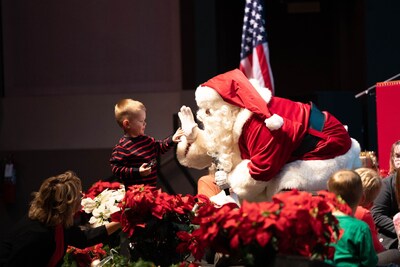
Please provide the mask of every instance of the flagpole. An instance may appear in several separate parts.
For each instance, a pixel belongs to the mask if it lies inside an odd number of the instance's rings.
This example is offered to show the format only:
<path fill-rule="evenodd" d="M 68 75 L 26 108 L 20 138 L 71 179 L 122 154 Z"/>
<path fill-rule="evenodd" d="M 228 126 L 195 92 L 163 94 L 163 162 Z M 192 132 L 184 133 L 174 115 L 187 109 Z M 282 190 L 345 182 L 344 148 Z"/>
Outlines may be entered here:
<path fill-rule="evenodd" d="M 376 86 L 376 84 L 359 93 L 355 95 L 355 98 L 358 98 L 363 95 L 367 95 L 368 94 L 370 90 L 374 89 Z M 398 74 L 382 82 L 385 82 L 390 81 L 400 76 L 400 73 L 398 73 Z"/>

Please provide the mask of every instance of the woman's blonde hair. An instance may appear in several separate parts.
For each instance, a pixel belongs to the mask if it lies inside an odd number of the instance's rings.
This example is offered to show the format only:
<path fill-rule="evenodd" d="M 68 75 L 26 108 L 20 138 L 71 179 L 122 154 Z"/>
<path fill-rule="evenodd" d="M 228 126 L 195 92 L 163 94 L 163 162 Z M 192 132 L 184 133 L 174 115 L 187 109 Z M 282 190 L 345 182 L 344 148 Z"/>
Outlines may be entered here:
<path fill-rule="evenodd" d="M 46 179 L 42 184 L 38 192 L 33 193 L 34 198 L 31 203 L 28 215 L 30 219 L 37 220 L 48 226 L 55 226 L 62 223 L 65 227 L 69 227 L 73 225 L 73 219 L 74 215 L 79 208 L 81 200 L 81 189 L 82 191 L 81 181 L 73 171 L 66 171 L 65 173 L 52 177 Z"/>
<path fill-rule="evenodd" d="M 139 101 L 138 101 L 131 99 L 121 99 L 115 106 L 115 117 L 118 124 L 122 129 L 123 127 L 123 121 L 126 119 L 130 119 L 138 114 L 139 111 L 146 111 L 144 104 Z"/>
<path fill-rule="evenodd" d="M 394 151 L 396 147 L 400 145 L 400 140 L 397 141 L 392 144 L 390 155 L 389 166 L 389 172 L 387 173 L 391 174 L 395 173 L 396 170 L 394 162 L 394 156 L 395 152 Z"/>
<path fill-rule="evenodd" d="M 382 179 L 379 175 L 374 169 L 361 167 L 355 170 L 360 176 L 362 181 L 364 194 L 365 197 L 364 202 L 367 203 L 372 203 L 375 199 L 379 192 L 382 186 Z"/>

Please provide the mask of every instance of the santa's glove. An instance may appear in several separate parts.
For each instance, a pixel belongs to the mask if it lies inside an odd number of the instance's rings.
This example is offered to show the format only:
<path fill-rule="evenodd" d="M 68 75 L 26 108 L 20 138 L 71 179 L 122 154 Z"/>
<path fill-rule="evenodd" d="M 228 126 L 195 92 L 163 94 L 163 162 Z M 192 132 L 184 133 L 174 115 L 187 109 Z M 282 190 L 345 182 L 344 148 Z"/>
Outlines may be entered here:
<path fill-rule="evenodd" d="M 197 123 L 195 122 L 193 114 L 190 108 L 191 107 L 182 106 L 178 115 L 181 122 L 181 127 L 184 132 L 186 137 L 188 141 L 192 141 L 196 139 L 197 132 L 196 131 Z"/>
<path fill-rule="evenodd" d="M 226 172 L 222 170 L 219 170 L 215 172 L 215 182 L 220 189 L 224 191 L 226 195 L 229 195 L 230 193 L 230 189 L 229 191 L 230 186 L 228 182 L 228 176 Z"/>

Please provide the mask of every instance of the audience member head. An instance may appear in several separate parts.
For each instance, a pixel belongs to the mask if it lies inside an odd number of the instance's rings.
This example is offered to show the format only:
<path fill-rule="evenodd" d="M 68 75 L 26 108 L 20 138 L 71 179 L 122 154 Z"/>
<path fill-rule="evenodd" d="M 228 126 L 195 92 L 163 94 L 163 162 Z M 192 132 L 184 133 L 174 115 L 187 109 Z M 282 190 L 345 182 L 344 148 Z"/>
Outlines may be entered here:
<path fill-rule="evenodd" d="M 360 152 L 361 167 L 374 169 L 375 171 L 379 172 L 378 160 L 374 151 L 364 151 Z"/>
<path fill-rule="evenodd" d="M 354 213 L 357 207 L 358 206 L 363 195 L 363 187 L 362 183 L 361 178 L 355 171 L 349 170 L 339 170 L 332 175 L 329 179 L 327 183 L 328 190 L 340 196 L 350 207 Z"/>
<path fill-rule="evenodd" d="M 31 203 L 29 211 L 29 219 L 37 220 L 48 226 L 54 226 L 61 224 L 68 228 L 73 225 L 74 215 L 81 207 L 81 201 L 82 191 L 81 180 L 71 170 L 66 172 L 46 179 L 40 187 L 39 191 L 33 193 L 34 198 Z"/>
<path fill-rule="evenodd" d="M 129 133 L 130 130 L 135 122 L 140 122 L 142 125 L 145 124 L 146 114 L 146 108 L 142 102 L 131 99 L 121 99 L 115 106 L 115 117 L 118 124 L 124 131 L 124 132 Z"/>
<path fill-rule="evenodd" d="M 363 206 L 363 207 L 368 209 L 372 207 L 373 203 L 379 192 L 382 186 L 382 179 L 377 172 L 373 169 L 369 168 L 366 168 L 362 167 L 364 168 L 359 168 L 354 171 L 356 172 L 360 175 L 363 187 L 363 196 L 362 200 L 359 205 Z"/>
<path fill-rule="evenodd" d="M 389 166 L 389 174 L 391 174 L 395 173 L 396 170 L 400 168 L 400 139 L 392 144 L 390 155 Z"/>

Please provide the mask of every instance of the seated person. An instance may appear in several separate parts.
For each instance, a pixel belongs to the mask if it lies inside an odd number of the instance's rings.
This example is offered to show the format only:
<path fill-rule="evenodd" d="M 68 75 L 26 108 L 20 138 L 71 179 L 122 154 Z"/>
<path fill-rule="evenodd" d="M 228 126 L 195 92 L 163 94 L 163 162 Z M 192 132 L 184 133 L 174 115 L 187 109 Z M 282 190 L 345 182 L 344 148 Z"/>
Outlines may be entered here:
<path fill-rule="evenodd" d="M 398 184 L 400 184 L 400 176 L 398 171 L 400 168 L 400 140 L 392 144 L 390 155 L 390 163 L 389 175 L 382 180 L 382 188 L 375 200 L 372 208 L 371 209 L 371 213 L 379 232 L 379 236 L 384 247 L 388 249 L 392 248 L 397 250 L 398 246 L 398 240 L 393 221 L 393 216 L 400 212 L 398 202 L 399 204 L 400 194 L 398 194 Z"/>
<path fill-rule="evenodd" d="M 214 175 L 210 174 L 200 177 L 200 178 L 198 181 L 198 194 L 201 194 L 206 196 L 210 198 L 220 193 L 222 191 L 221 190 L 215 182 L 215 178 Z"/>
<path fill-rule="evenodd" d="M 338 220 L 343 233 L 341 237 L 335 245 L 335 252 L 333 260 L 327 260 L 327 262 L 335 266 L 368 266 L 372 267 L 376 266 L 378 262 L 378 258 L 373 245 L 370 228 L 366 223 L 351 216 L 345 214 L 338 210 L 334 213 Z M 354 214 L 363 196 L 363 185 L 360 177 L 356 172 L 349 170 L 339 170 L 332 175 L 327 182 L 328 190 L 340 196 L 350 207 Z"/>
<path fill-rule="evenodd" d="M 359 168 L 355 170 L 360 176 L 362 181 L 363 189 L 363 195 L 359 205 L 356 210 L 354 217 L 365 222 L 369 225 L 375 250 L 378 253 L 386 250 L 383 246 L 379 241 L 378 236 L 378 231 L 372 216 L 369 210 L 371 208 L 376 197 L 378 195 L 382 185 L 382 180 L 378 173 L 374 169 L 370 168 Z"/>

